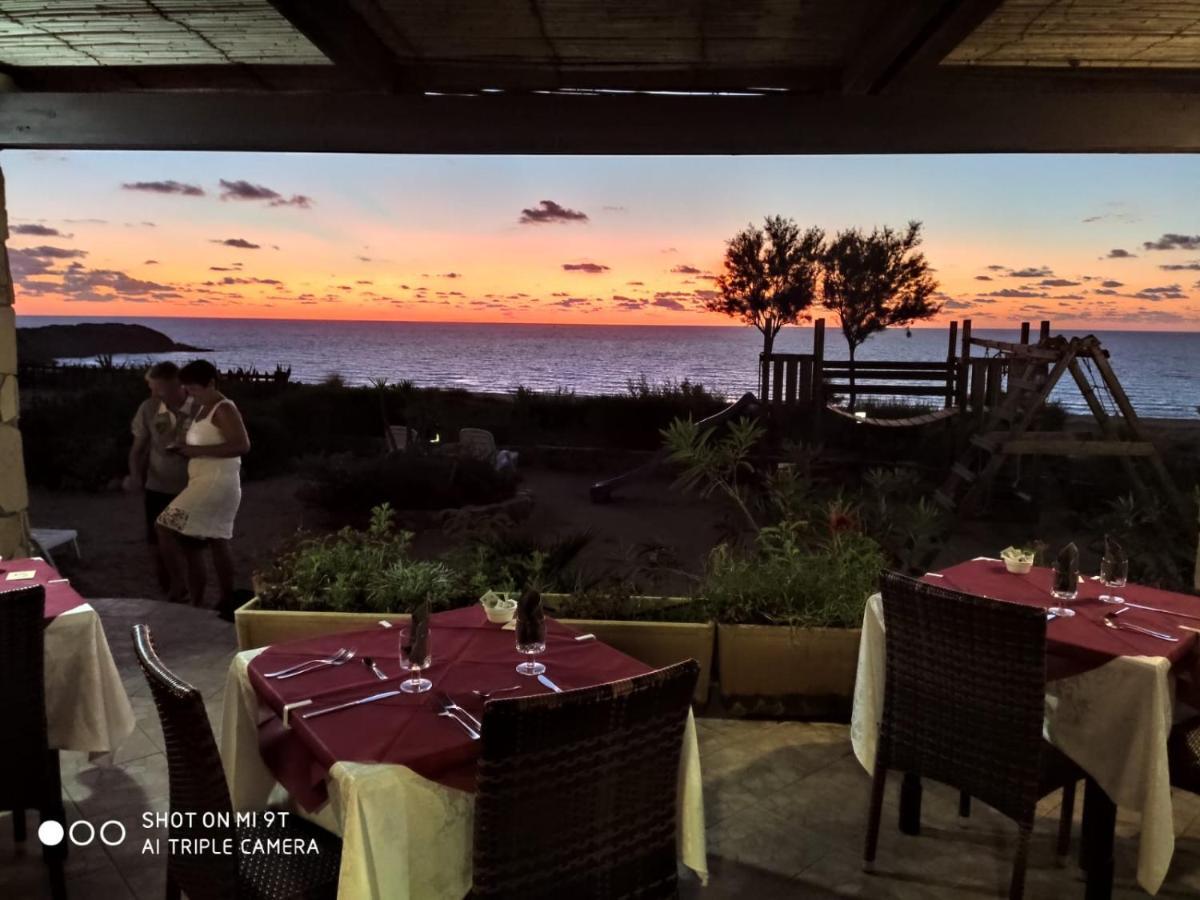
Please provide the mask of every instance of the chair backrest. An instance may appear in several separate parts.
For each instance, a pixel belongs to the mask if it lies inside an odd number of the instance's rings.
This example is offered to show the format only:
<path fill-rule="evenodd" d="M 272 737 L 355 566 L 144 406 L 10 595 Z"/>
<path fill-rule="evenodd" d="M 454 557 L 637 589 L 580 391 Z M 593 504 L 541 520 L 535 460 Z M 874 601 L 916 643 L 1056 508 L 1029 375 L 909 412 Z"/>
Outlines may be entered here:
<path fill-rule="evenodd" d="M 967 793 L 1020 822 L 1037 803 L 1044 714 L 1046 613 L 1043 609 L 968 595 L 885 571 L 881 583 L 886 643 L 886 684 L 877 763 L 946 783 Z"/>
<path fill-rule="evenodd" d="M 462 455 L 487 461 L 495 458 L 497 447 L 493 434 L 487 430 L 476 428 L 462 428 L 459 432 L 459 444 L 461 448 Z"/>
<path fill-rule="evenodd" d="M 133 642 L 138 660 L 149 684 L 160 717 L 168 763 L 171 813 L 183 813 L 178 826 L 174 820 L 169 827 L 169 838 L 211 838 L 219 843 L 225 838 L 236 838 L 236 830 L 221 817 L 232 814 L 232 805 L 219 753 L 200 692 L 176 676 L 163 665 L 155 649 L 149 627 L 140 623 L 132 628 Z M 190 900 L 221 900 L 237 896 L 237 855 L 186 852 L 168 854 L 169 875 Z M 215 813 L 217 817 L 215 825 L 203 822 L 204 813 Z"/>
<path fill-rule="evenodd" d="M 642 676 L 585 689 L 525 698 L 489 701 L 485 706 L 474 827 L 474 897 L 485 898 L 655 898 L 676 896 L 677 781 L 684 731 L 699 666 L 690 660 Z"/>
<path fill-rule="evenodd" d="M 48 782 L 48 743 L 44 679 L 44 588 L 39 586 L 0 592 L 0 720 L 5 728 L 0 746 L 0 810 L 43 808 L 57 784 Z"/>
<path fill-rule="evenodd" d="M 415 432 L 407 426 L 403 425 L 392 425 L 387 427 L 385 434 L 389 452 L 406 451 L 415 440 Z"/>

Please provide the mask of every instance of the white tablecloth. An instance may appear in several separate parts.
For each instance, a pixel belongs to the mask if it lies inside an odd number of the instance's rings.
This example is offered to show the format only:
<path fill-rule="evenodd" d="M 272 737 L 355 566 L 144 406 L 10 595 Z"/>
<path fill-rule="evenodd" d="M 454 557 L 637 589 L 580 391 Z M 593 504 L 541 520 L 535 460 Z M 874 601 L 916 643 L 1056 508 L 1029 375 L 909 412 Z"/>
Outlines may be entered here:
<path fill-rule="evenodd" d="M 1082 674 L 1050 682 L 1047 686 L 1045 732 L 1047 739 L 1082 767 L 1120 807 L 1140 812 L 1141 822 L 1137 878 L 1140 885 L 1152 895 L 1157 892 L 1166 876 L 1174 850 L 1174 826 L 1166 744 L 1174 716 L 1174 680 L 1165 657 L 1121 657 Z M 883 708 L 886 656 L 881 597 L 877 594 L 869 599 L 863 621 L 851 731 L 852 746 L 859 761 L 869 772 L 873 771 L 879 726 Z"/>
<path fill-rule="evenodd" d="M 331 767 L 328 780 L 329 801 L 312 815 L 297 808 L 299 813 L 342 837 L 343 849 L 338 900 L 460 900 L 471 889 L 474 795 L 436 783 L 401 765 L 340 762 Z M 281 800 L 283 792 L 260 756 L 258 745 L 259 701 L 248 679 L 247 665 L 262 649 L 240 652 L 232 662 L 225 690 L 222 736 L 222 754 L 234 806 L 238 810 L 262 809 L 273 796 Z M 679 853 L 681 861 L 707 881 L 702 785 L 695 723 L 689 712 L 680 769 Z"/>

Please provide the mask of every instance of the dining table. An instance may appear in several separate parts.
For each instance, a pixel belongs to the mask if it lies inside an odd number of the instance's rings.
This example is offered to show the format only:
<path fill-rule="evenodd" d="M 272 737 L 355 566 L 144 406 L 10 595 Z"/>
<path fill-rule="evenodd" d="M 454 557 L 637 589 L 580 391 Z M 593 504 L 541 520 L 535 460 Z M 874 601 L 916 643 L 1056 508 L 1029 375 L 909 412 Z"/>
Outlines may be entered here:
<path fill-rule="evenodd" d="M 1089 854 L 1088 897 L 1111 895 L 1113 823 L 1116 806 L 1141 814 L 1136 880 L 1150 895 L 1158 892 L 1167 874 L 1176 845 L 1168 760 L 1168 739 L 1173 723 L 1195 712 L 1176 702 L 1176 689 L 1181 679 L 1193 682 L 1200 674 L 1199 635 L 1188 628 L 1200 627 L 1200 598 L 1131 583 L 1118 588 L 1106 586 L 1096 578 L 1079 577 L 1077 598 L 1066 602 L 1051 595 L 1053 570 L 1035 566 L 1026 574 L 1010 573 L 1002 560 L 981 557 L 923 576 L 924 581 L 964 593 L 1048 609 L 1044 737 L 1079 765 L 1088 776 L 1084 806 L 1085 853 Z M 869 597 L 863 618 L 850 736 L 856 757 L 869 773 L 873 770 L 885 688 L 886 656 L 882 602 L 879 594 Z M 1059 605 L 1071 609 L 1074 616 L 1051 616 L 1048 610 Z M 1123 607 L 1115 628 L 1105 624 L 1106 617 Z M 1101 596 L 1118 596 L 1124 603 L 1102 602 Z M 1170 640 L 1135 629 L 1157 632 Z"/>
<path fill-rule="evenodd" d="M 546 650 L 538 656 L 550 684 L 515 671 L 525 657 L 517 652 L 513 626 L 489 622 L 481 605 L 434 613 L 429 620 L 430 665 L 422 674 L 434 684 L 430 693 L 400 693 L 400 683 L 410 675 L 400 667 L 400 629 L 382 622 L 375 628 L 312 637 L 240 652 L 233 658 L 226 683 L 221 746 L 232 802 L 239 812 L 279 803 L 343 838 L 338 900 L 389 900 L 461 898 L 471 890 L 474 798 L 479 745 L 456 720 L 438 714 L 443 692 L 477 719 L 482 719 L 485 699 L 476 693 L 507 689 L 495 698 L 524 697 L 591 686 L 644 674 L 652 668 L 591 637 L 585 638 L 562 622 L 546 618 Z M 689 710 L 678 771 L 677 840 L 679 859 L 707 882 L 702 788 L 696 728 Z M 337 658 L 338 651 L 354 651 L 348 662 L 322 665 L 302 675 L 281 678 L 272 674 L 307 660 Z M 382 699 L 317 716 L 304 715 L 388 691 Z"/>
<path fill-rule="evenodd" d="M 0 591 L 10 591 L 38 585 L 44 589 L 44 661 L 45 701 L 49 744 L 52 749 L 85 752 L 100 759 L 116 750 L 135 730 L 135 717 L 97 612 L 57 570 L 41 558 L 16 558 L 0 560 Z"/>

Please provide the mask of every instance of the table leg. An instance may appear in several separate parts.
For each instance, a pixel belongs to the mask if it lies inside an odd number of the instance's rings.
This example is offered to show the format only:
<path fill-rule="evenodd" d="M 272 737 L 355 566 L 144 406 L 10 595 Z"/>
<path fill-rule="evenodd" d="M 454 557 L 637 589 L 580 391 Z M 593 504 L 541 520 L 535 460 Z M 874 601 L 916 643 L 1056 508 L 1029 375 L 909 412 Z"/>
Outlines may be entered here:
<path fill-rule="evenodd" d="M 1086 871 L 1085 900 L 1108 900 L 1112 897 L 1113 881 L 1113 854 L 1116 812 L 1116 805 L 1092 778 L 1088 777 L 1086 781 L 1082 827 L 1081 864 Z"/>
<path fill-rule="evenodd" d="M 903 778 L 900 795 L 899 814 L 899 829 L 903 834 L 916 836 L 920 834 L 922 792 L 920 776 L 911 772 L 906 772 Z"/>

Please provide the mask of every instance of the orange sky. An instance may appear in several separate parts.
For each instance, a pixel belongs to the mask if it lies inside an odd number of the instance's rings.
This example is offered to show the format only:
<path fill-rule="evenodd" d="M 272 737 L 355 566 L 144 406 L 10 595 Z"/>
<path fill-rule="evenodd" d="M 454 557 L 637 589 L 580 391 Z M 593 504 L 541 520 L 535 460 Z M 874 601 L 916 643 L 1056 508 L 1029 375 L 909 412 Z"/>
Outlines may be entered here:
<path fill-rule="evenodd" d="M 1187 157 L 772 157 L 626 158 L 410 157 L 165 153 L 5 153 L 0 156 L 6 179 L 19 314 L 82 316 L 196 316 L 639 324 L 721 324 L 729 321 L 702 310 L 729 235 L 776 212 L 831 231 L 850 226 L 901 225 L 912 217 L 925 223 L 926 254 L 937 271 L 946 308 L 937 321 L 970 316 L 980 327 L 1049 318 L 1062 327 L 1184 329 L 1200 328 L 1200 202 L 1200 161 Z"/>

